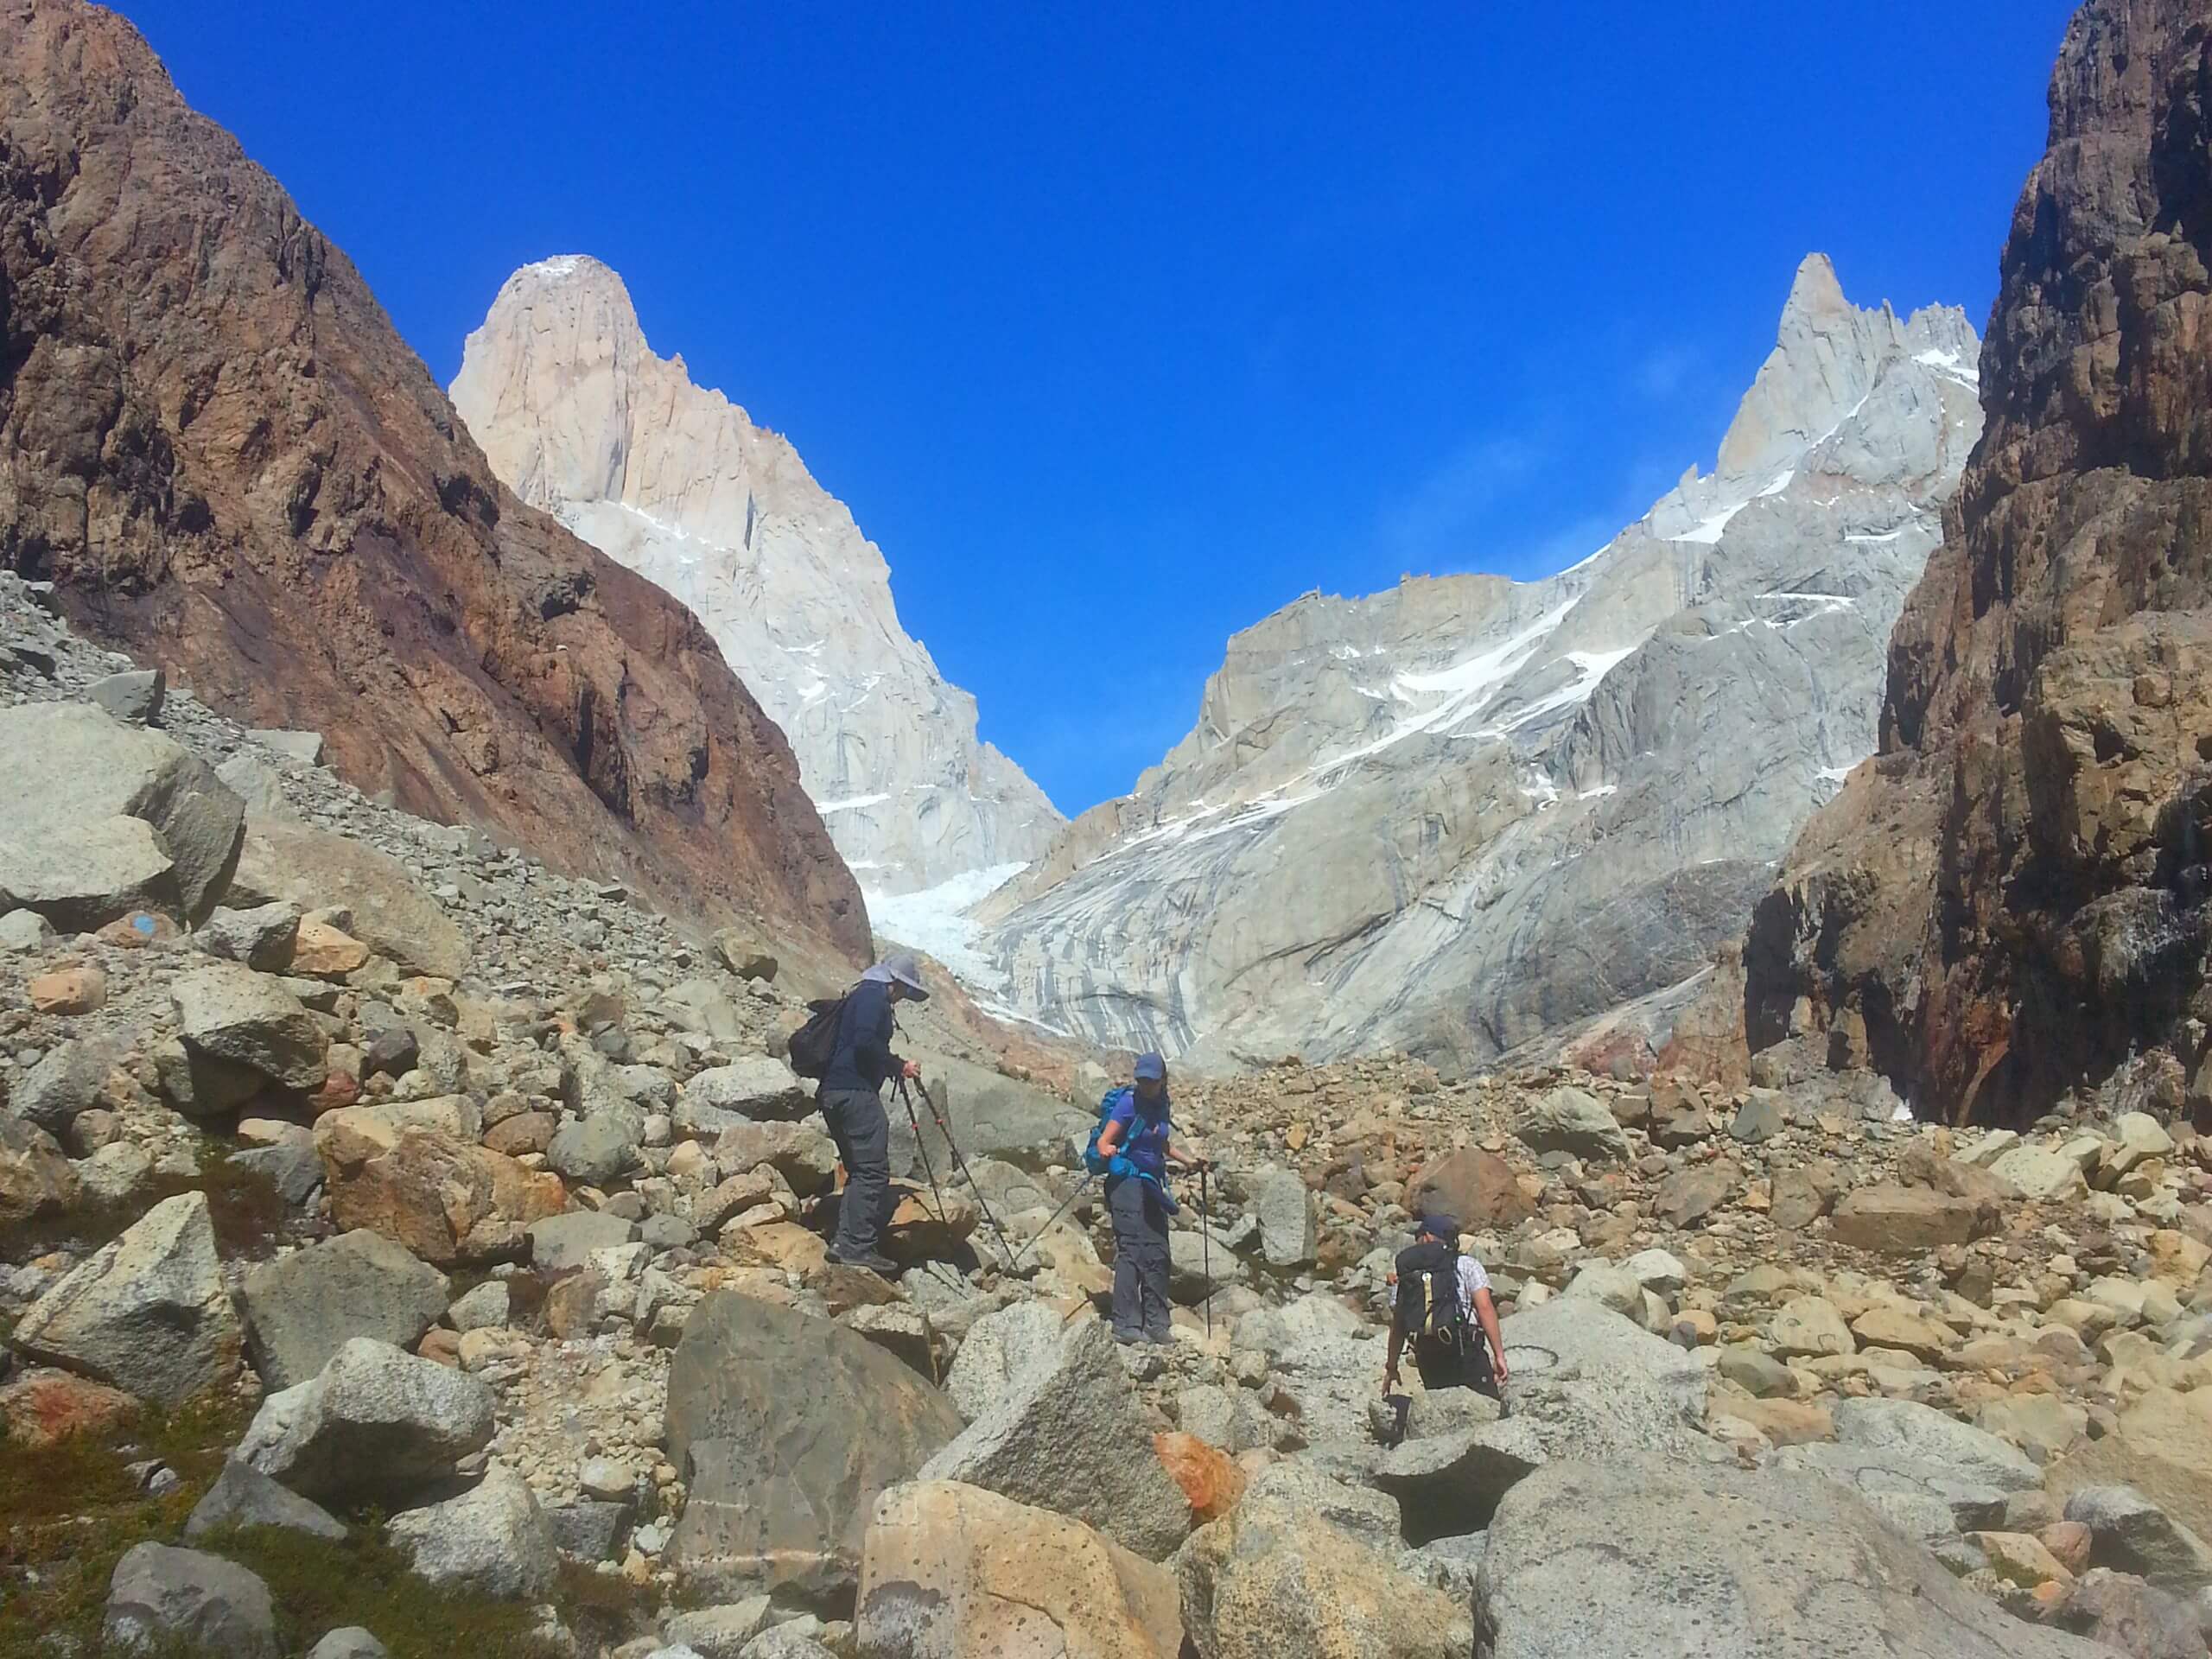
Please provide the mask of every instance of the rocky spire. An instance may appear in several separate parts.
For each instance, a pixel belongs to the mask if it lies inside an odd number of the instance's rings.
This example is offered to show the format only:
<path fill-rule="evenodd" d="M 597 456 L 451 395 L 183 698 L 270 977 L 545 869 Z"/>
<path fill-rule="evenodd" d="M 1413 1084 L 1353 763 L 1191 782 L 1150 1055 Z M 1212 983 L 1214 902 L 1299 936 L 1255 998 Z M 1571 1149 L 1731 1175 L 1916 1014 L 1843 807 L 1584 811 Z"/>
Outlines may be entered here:
<path fill-rule="evenodd" d="M 1961 366 L 1972 367 L 1973 331 L 1958 312 L 1926 310 L 1901 323 L 1887 306 L 1863 312 L 1847 301 L 1829 257 L 1818 252 L 1808 256 L 1798 270 L 1779 325 L 1776 346 L 1763 366 L 1720 447 L 1719 476 L 1765 486 L 1771 475 L 1863 406 L 1877 376 L 1904 346 L 1954 358 Z"/>
<path fill-rule="evenodd" d="M 504 283 L 482 327 L 470 335 L 452 397 L 502 480 L 606 552 L 689 605 L 791 740 L 804 782 L 842 853 L 870 892 L 899 894 L 1031 861 L 1050 842 L 1062 819 L 1016 765 L 978 737 L 974 699 L 943 680 L 927 651 L 900 627 L 884 558 L 784 438 L 759 426 L 720 392 L 692 385 L 680 357 L 664 360 L 649 348 L 621 276 L 588 256 L 564 255 L 522 267 Z"/>

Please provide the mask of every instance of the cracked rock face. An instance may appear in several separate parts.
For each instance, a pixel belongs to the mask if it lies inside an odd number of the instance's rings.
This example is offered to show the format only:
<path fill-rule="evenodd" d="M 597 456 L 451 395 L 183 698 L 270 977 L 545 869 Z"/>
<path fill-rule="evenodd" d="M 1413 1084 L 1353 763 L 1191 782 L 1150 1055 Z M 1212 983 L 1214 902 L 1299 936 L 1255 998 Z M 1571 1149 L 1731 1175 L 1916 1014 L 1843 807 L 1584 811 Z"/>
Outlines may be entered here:
<path fill-rule="evenodd" d="M 1716 474 L 1694 473 L 1590 560 L 1540 583 L 1476 575 L 1416 579 L 1364 600 L 1309 594 L 1233 639 L 1191 734 L 1126 797 L 1083 815 L 1035 868 L 985 901 L 986 945 L 1016 1007 L 1109 1046 L 1160 1049 L 1209 1065 L 1401 1048 L 1452 1066 L 1471 1065 L 1628 1008 L 1637 1033 L 1656 1031 L 1742 922 L 1801 823 L 1875 746 L 1884 645 L 1904 596 L 1941 537 L 1941 517 L 1980 429 L 1974 329 L 1957 310 L 1861 310 L 1847 302 L 1828 261 L 1816 255 L 1796 275 L 1775 348 L 1724 442 Z"/>
<path fill-rule="evenodd" d="M 2144 1095 L 2112 1102 L 2171 1109 L 2198 1060 L 2211 779 L 2202 735 L 2212 719 L 2212 560 L 2205 531 L 2212 356 L 2198 324 L 2212 288 L 2199 219 L 2208 183 L 2205 23 L 2199 6 L 2094 0 L 2075 16 L 2052 84 L 2050 144 L 2020 197 L 2004 260 L 1983 391 L 1989 426 L 1964 477 L 1948 535 L 1905 607 L 1891 645 L 1880 754 L 1807 827 L 1758 911 L 1745 951 L 1750 1042 L 1758 1051 L 1800 1039 L 1840 1065 L 1878 1066 L 1923 1110 L 2029 1122 L 2076 1085 Z"/>
<path fill-rule="evenodd" d="M 1064 821 L 1017 765 L 977 737 L 975 699 L 943 679 L 925 647 L 900 627 L 884 557 L 842 504 L 811 477 L 791 444 L 714 391 L 692 385 L 683 360 L 652 353 L 620 276 L 596 259 L 568 255 L 522 268 L 504 284 L 481 327 L 469 336 L 452 397 L 502 480 L 615 560 L 658 585 L 695 613 L 791 743 L 804 782 L 839 849 L 872 894 L 926 889 L 965 874 L 1026 863 L 1043 854 Z"/>
<path fill-rule="evenodd" d="M 1727 1653 L 1777 1659 L 1917 1654 L 1934 1659 L 2095 1659 L 2107 1649 L 2012 1618 L 1968 1589 L 1840 1488 L 1813 1477 L 1702 1465 L 1656 1466 L 1626 1455 L 1606 1464 L 1562 1463 L 1529 1477 L 1504 1499 L 1491 1528 L 1478 1581 L 1478 1650 L 1499 1659 L 1556 1659 L 1601 1650 L 1666 1656 Z"/>
<path fill-rule="evenodd" d="M 177 1405 L 238 1375 L 245 1336 L 221 1279 L 207 1198 L 189 1192 L 156 1204 L 134 1225 L 76 1268 L 29 1310 L 13 1332 L 12 1342 L 30 1357 L 60 1364 L 162 1404 Z"/>

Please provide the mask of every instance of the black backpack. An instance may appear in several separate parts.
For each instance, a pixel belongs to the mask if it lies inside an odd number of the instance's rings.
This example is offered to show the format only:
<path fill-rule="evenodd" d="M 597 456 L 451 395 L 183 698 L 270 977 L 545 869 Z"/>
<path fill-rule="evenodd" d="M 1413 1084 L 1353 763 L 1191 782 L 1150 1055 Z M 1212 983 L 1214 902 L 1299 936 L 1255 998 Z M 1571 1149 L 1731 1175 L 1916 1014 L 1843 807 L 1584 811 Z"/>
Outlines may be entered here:
<path fill-rule="evenodd" d="M 1460 1305 L 1457 1249 L 1440 1240 L 1413 1245 L 1398 1256 L 1397 1308 L 1401 1327 L 1416 1344 L 1433 1346 L 1457 1345 L 1467 1325 L 1469 1311 Z"/>
<path fill-rule="evenodd" d="M 847 999 L 842 997 L 814 1000 L 808 1004 L 810 1017 L 788 1040 L 788 1060 L 791 1070 L 799 1077 L 819 1081 L 825 1073 L 835 1053 Z"/>

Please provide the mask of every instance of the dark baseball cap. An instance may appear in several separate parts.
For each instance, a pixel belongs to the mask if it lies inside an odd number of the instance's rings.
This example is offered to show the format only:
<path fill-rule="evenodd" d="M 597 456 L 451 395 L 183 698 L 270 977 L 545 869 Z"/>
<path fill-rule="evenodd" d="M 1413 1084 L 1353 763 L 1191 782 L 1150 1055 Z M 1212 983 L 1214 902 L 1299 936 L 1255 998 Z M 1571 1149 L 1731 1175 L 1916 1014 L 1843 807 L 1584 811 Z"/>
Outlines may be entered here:
<path fill-rule="evenodd" d="M 1166 1075 L 1166 1064 L 1162 1056 L 1156 1052 L 1146 1052 L 1137 1057 L 1133 1067 L 1133 1077 L 1138 1081 L 1164 1081 Z"/>
<path fill-rule="evenodd" d="M 1430 1212 L 1423 1216 L 1418 1224 L 1419 1230 L 1422 1233 L 1445 1239 L 1456 1239 L 1459 1231 L 1457 1219 L 1446 1214 Z"/>

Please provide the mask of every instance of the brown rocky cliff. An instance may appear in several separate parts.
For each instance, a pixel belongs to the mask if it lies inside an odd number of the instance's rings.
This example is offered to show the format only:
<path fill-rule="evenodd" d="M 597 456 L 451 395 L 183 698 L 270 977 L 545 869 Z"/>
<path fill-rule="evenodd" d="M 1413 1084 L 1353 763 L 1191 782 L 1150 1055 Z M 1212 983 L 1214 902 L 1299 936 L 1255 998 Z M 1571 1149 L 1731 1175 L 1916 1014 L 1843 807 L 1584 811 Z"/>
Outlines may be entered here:
<path fill-rule="evenodd" d="M 1901 618 L 1891 644 L 1882 751 L 1808 827 L 1755 919 L 1746 947 L 1745 1021 L 1755 1051 L 1794 1041 L 1830 1064 L 1877 1064 L 1929 1115 L 2032 1117 L 2071 1090 L 2120 1086 L 2154 1106 L 2177 1105 L 2203 1059 L 2207 818 L 2212 798 L 2212 7 L 2198 0 L 2091 0 L 2072 22 L 2051 90 L 2050 147 L 2019 198 L 1981 364 L 1986 429 L 1950 513 L 1947 537 Z"/>
<path fill-rule="evenodd" d="M 0 0 L 0 563 L 57 582 L 73 621 L 108 642 L 181 674 L 205 699 L 251 723 L 321 729 L 343 775 L 424 817 L 476 823 L 575 874 L 615 877 L 702 920 L 743 912 L 859 958 L 869 946 L 862 899 L 800 785 L 791 751 L 687 610 L 510 495 L 353 269 L 228 135 L 188 108 L 144 41 L 119 17 L 71 0 Z"/>

